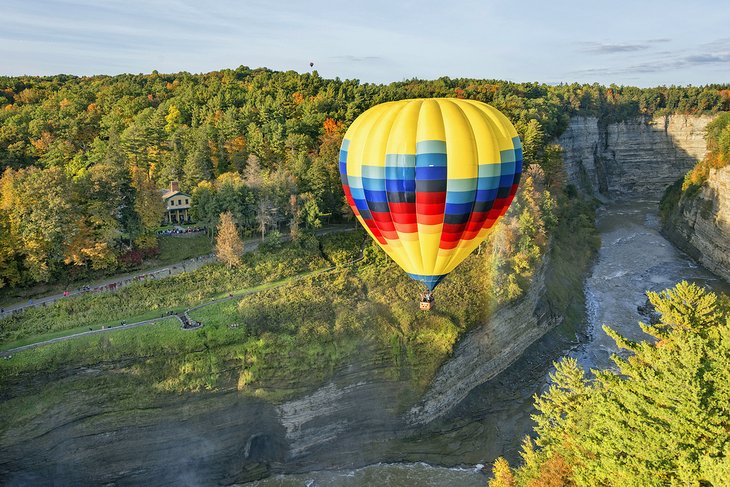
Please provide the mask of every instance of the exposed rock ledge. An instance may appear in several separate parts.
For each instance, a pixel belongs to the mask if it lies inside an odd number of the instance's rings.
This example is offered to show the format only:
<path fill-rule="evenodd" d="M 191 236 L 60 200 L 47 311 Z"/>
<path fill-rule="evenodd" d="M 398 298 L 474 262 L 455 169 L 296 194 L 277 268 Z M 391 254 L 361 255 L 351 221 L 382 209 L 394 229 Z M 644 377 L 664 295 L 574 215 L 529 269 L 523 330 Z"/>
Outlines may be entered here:
<path fill-rule="evenodd" d="M 707 151 L 704 137 L 706 125 L 713 119 L 712 115 L 679 115 L 647 116 L 617 123 L 605 123 L 595 117 L 575 117 L 571 119 L 568 127 L 558 140 L 563 149 L 568 182 L 587 193 L 599 196 L 613 197 L 625 194 L 633 194 L 658 198 L 666 188 L 693 167 L 697 160 L 702 159 Z"/>
<path fill-rule="evenodd" d="M 347 458 L 347 462 L 358 463 L 356 451 L 370 450 L 364 445 L 387 444 L 395 438 L 404 439 L 417 432 L 420 426 L 430 423 L 451 411 L 475 388 L 495 377 L 521 356 L 528 347 L 561 321 L 562 317 L 552 311 L 546 299 L 545 273 L 549 271 L 550 261 L 546 258 L 536 274 L 530 289 L 522 299 L 499 309 L 485 323 L 466 334 L 460 339 L 451 357 L 440 368 L 425 395 L 420 398 L 402 369 L 399 378 L 393 379 L 393 370 L 376 358 L 353 364 L 337 373 L 332 380 L 312 393 L 277 406 L 280 420 L 286 431 L 286 439 L 289 446 L 288 458 L 293 461 L 314 455 L 319 456 L 324 448 L 330 451 L 329 456 L 337 456 L 338 449 L 343 448 L 354 458 Z"/>
<path fill-rule="evenodd" d="M 719 169 L 711 169 L 707 180 L 696 195 L 681 200 L 678 209 L 664 226 L 664 231 L 673 243 L 685 251 L 713 272 L 730 282 L 730 165 Z"/>
<path fill-rule="evenodd" d="M 452 358 L 441 367 L 424 399 L 409 411 L 407 419 L 410 424 L 424 424 L 440 417 L 465 398 L 471 390 L 502 372 L 534 342 L 562 320 L 562 316 L 552 313 L 549 305 L 545 300 L 545 270 L 549 264 L 547 257 L 529 290 L 519 302 L 496 311 L 484 325 L 468 333 L 458 344 Z"/>

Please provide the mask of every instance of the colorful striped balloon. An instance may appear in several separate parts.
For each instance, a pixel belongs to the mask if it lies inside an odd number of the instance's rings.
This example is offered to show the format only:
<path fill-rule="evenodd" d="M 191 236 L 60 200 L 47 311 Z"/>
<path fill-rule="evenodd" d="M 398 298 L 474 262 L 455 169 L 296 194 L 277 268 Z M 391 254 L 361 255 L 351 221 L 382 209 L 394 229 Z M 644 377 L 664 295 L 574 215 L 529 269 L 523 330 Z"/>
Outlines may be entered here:
<path fill-rule="evenodd" d="M 372 107 L 357 118 L 348 129 L 340 150 L 340 173 L 347 201 L 360 222 L 391 258 L 414 279 L 423 282 L 430 291 L 485 239 L 491 227 L 507 210 L 516 192 L 522 169 L 522 145 L 513 126 L 502 113 L 485 103 L 464 99 L 441 98 L 437 99 L 414 99 L 385 103 Z"/>

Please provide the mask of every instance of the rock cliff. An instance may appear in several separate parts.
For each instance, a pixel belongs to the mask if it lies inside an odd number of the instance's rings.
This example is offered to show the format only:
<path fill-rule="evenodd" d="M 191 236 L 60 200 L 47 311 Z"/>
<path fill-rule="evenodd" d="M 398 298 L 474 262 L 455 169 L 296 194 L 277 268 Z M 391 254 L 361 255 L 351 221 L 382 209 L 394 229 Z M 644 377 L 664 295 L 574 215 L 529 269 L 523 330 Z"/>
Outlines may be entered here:
<path fill-rule="evenodd" d="M 681 199 L 678 206 L 664 223 L 664 233 L 677 245 L 713 272 L 730 282 L 730 165 L 719 169 L 711 169 L 707 180 L 696 194 Z"/>
<path fill-rule="evenodd" d="M 658 199 L 664 189 L 688 171 L 706 152 L 704 136 L 706 126 L 713 118 L 709 115 L 665 115 L 651 118 L 647 116 L 616 123 L 606 123 L 595 117 L 576 117 L 571 120 L 568 127 L 558 140 L 563 149 L 568 182 L 587 193 L 598 196 L 613 197 L 628 194 L 643 195 Z"/>
<path fill-rule="evenodd" d="M 421 365 L 405 355 L 394 361 L 392 350 L 365 343 L 360 353 L 337 369 L 323 385 L 285 401 L 270 402 L 231 389 L 175 395 L 163 394 L 138 397 L 128 382 L 131 364 L 113 364 L 33 378 L 37 387 L 18 384 L 0 394 L 0 400 L 33 404 L 25 416 L 12 420 L 0 438 L 0 483 L 7 485 L 170 485 L 231 484 L 253 480 L 274 473 L 402 461 L 432 461 L 438 463 L 478 463 L 500 455 L 516 456 L 517 442 L 530 428 L 530 400 L 547 372 L 551 359 L 535 359 L 540 353 L 521 354 L 561 320 L 546 296 L 546 277 L 558 274 L 551 259 L 545 260 L 525 297 L 498 310 L 480 327 L 466 334 L 424 394 L 423 385 L 413 380 L 413 370 Z M 554 339 L 554 348 L 564 350 L 566 342 Z M 514 384 L 528 377 L 533 381 L 516 388 Z M 560 351 L 542 352 L 552 357 Z"/>

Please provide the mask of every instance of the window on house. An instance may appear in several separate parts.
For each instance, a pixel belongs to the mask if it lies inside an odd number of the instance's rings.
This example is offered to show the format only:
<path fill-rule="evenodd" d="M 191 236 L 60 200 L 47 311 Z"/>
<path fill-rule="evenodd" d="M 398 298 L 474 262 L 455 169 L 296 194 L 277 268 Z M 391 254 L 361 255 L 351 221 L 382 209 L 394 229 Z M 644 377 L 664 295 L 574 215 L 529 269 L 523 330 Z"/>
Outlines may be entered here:
<path fill-rule="evenodd" d="M 185 202 L 185 204 L 189 204 L 189 201 L 186 197 Z"/>
<path fill-rule="evenodd" d="M 172 200 L 170 202 L 170 206 L 174 206 L 175 202 L 176 201 Z"/>

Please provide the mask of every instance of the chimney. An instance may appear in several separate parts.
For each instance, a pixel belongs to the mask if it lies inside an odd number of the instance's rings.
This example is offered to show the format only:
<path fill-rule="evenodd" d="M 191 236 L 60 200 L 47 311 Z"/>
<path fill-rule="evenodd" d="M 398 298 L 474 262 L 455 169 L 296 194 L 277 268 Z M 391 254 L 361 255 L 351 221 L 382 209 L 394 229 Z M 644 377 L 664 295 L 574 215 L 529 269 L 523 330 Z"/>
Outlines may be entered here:
<path fill-rule="evenodd" d="M 177 181 L 171 181 L 170 184 L 170 191 L 174 192 L 178 192 L 179 190 L 179 182 Z"/>

